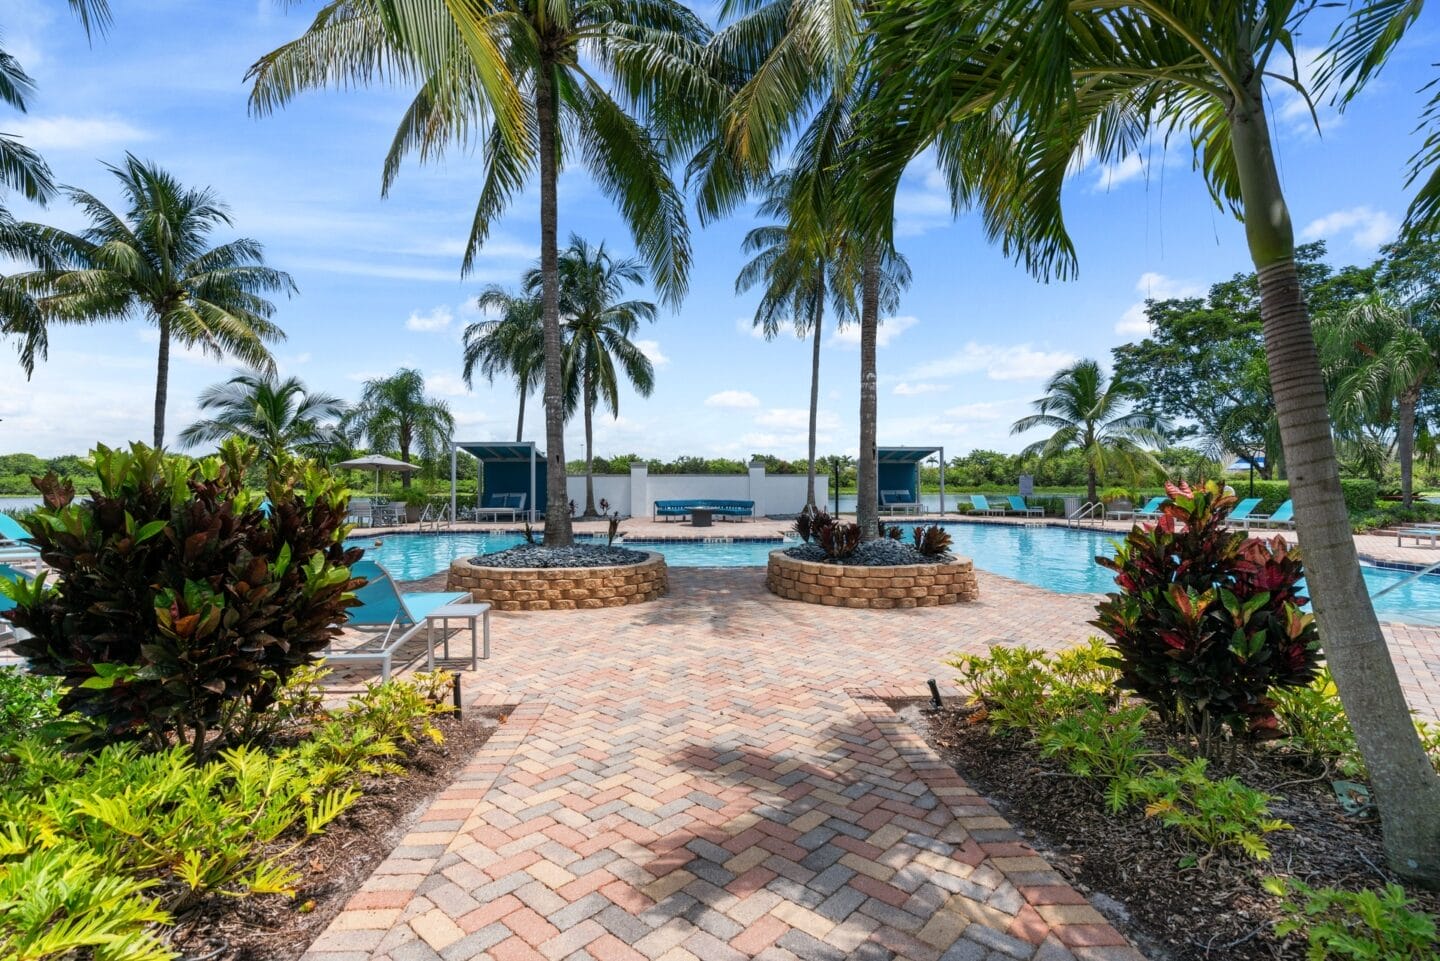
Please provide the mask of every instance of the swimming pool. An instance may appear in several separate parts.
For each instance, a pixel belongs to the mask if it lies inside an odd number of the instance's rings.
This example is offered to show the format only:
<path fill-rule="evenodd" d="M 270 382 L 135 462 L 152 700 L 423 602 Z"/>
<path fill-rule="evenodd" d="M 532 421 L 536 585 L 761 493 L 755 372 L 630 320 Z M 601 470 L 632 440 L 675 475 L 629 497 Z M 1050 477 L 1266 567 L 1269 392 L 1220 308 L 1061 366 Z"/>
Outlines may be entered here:
<path fill-rule="evenodd" d="M 1093 560 L 1098 554 L 1111 552 L 1117 535 L 1047 526 L 967 523 L 945 525 L 957 554 L 973 558 L 977 568 L 1061 593 L 1103 593 L 1113 589 L 1112 574 Z M 382 564 L 399 580 L 414 580 L 445 571 L 453 559 L 501 550 L 523 542 L 521 534 L 490 532 L 385 535 L 377 547 L 374 538 L 353 538 L 349 543 L 365 548 L 367 557 Z M 627 546 L 663 552 L 668 565 L 675 567 L 764 567 L 769 553 L 783 545 L 778 541 L 651 541 L 636 539 L 623 541 Z M 1427 576 L 1409 582 L 1375 599 L 1376 610 L 1382 620 L 1421 624 L 1440 624 L 1440 576 Z M 1409 572 L 1366 566 L 1363 573 L 1371 594 L 1408 579 Z"/>

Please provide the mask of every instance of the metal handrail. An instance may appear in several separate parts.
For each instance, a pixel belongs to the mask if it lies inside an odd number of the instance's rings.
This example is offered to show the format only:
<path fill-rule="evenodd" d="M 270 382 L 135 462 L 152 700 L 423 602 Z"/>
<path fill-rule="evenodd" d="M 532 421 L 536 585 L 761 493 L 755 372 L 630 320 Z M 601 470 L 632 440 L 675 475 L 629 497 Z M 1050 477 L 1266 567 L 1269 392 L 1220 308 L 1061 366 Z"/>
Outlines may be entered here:
<path fill-rule="evenodd" d="M 1440 568 L 1440 561 L 1437 562 L 1417 571 L 1412 572 L 1410 576 L 1385 587 L 1370 596 L 1372 600 L 1392 591 L 1422 577 L 1430 574 Z"/>
<path fill-rule="evenodd" d="M 1106 506 L 1103 501 L 1097 501 L 1092 503 L 1083 505 L 1073 514 L 1067 518 L 1068 526 L 1075 527 L 1083 526 L 1082 522 L 1087 520 L 1093 522 L 1098 526 L 1103 526 L 1106 519 Z"/>

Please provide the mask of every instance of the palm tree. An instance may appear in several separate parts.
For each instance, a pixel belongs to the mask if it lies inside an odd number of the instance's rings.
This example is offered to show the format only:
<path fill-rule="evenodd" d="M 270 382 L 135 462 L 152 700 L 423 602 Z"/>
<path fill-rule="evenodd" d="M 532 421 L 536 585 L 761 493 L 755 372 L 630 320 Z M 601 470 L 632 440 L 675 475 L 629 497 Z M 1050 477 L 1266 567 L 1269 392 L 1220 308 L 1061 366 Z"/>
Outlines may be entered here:
<path fill-rule="evenodd" d="M 1427 763 L 1363 580 L 1343 498 L 1322 370 L 1296 266 L 1294 230 L 1275 159 L 1266 102 L 1266 83 L 1288 85 L 1309 101 L 1310 93 L 1287 61 L 1314 5 L 1287 0 L 1244 0 L 1218 6 L 1204 0 L 1124 0 L 1114 3 L 1035 4 L 1029 0 L 899 0 L 876 8 L 874 74 L 887 80 L 868 101 L 867 127 L 878 140 L 895 135 L 917 149 L 939 137 L 959 118 L 1000 110 L 1008 114 L 1043 174 L 1028 178 L 1017 201 L 1057 213 L 1066 172 L 1079 162 L 1115 163 L 1141 148 L 1155 131 L 1189 133 L 1197 166 L 1218 203 L 1240 217 L 1260 283 L 1264 339 L 1309 589 L 1336 683 L 1372 777 L 1391 866 L 1403 875 L 1440 884 L 1440 777 Z M 1380 67 L 1420 9 L 1420 4 L 1377 0 L 1355 5 L 1324 58 L 1335 65 L 1325 76 L 1339 99 L 1350 99 Z M 910 152 L 873 149 L 866 154 L 868 197 L 892 196 Z"/>
<path fill-rule="evenodd" d="M 200 394 L 199 403 L 201 410 L 211 412 L 210 416 L 191 424 L 180 433 L 179 440 L 187 447 L 218 443 L 233 437 L 239 437 L 255 445 L 271 467 L 278 466 L 290 451 L 323 461 L 344 442 L 335 425 L 345 414 L 345 403 L 336 396 L 310 390 L 296 377 L 280 378 L 275 372 L 267 370 L 239 371 L 227 381 L 209 387 Z"/>
<path fill-rule="evenodd" d="M 496 285 L 490 285 L 478 297 L 478 305 L 482 311 L 498 314 L 497 318 L 466 325 L 463 343 L 463 377 L 467 386 L 473 386 L 473 378 L 477 370 L 491 383 L 497 374 L 508 374 L 516 378 L 519 411 L 517 420 L 516 441 L 523 441 L 526 399 L 544 370 L 544 333 L 542 324 L 540 298 L 532 296 L 517 296 Z"/>
<path fill-rule="evenodd" d="M 572 410 L 577 402 L 583 414 L 585 437 L 586 499 L 583 517 L 596 517 L 593 486 L 593 412 L 602 401 L 613 417 L 619 415 L 620 373 L 642 397 L 649 397 L 655 384 L 653 363 L 632 339 L 642 321 L 653 322 L 657 313 L 654 302 L 620 299 L 627 285 L 644 284 L 646 271 L 638 259 L 613 257 L 602 243 L 595 247 L 574 234 L 559 258 L 560 304 L 565 323 L 566 340 L 564 349 L 567 405 Z M 535 268 L 526 277 L 526 288 L 533 293 L 543 284 L 542 270 Z"/>
<path fill-rule="evenodd" d="M 418 453 L 423 460 L 434 461 L 446 453 L 456 423 L 445 402 L 426 395 L 423 374 L 417 369 L 402 368 L 389 377 L 367 380 L 363 387 L 360 402 L 345 417 L 343 424 L 365 440 L 373 451 L 397 450 L 402 461 L 410 464 L 412 452 Z M 402 487 L 411 487 L 411 478 L 408 472 L 402 476 Z"/>
<path fill-rule="evenodd" d="M 34 297 L 44 323 L 88 324 L 142 316 L 159 329 L 153 439 L 155 447 L 163 447 L 171 344 L 198 348 L 219 359 L 229 355 L 256 369 L 274 369 L 267 343 L 284 339 L 284 332 L 270 320 L 276 308 L 263 294 L 296 291 L 288 274 L 265 266 L 261 244 L 245 237 L 210 247 L 213 230 L 232 223 L 228 210 L 209 189 L 188 189 L 159 167 L 128 154 L 123 165 L 105 165 L 116 178 L 127 204 L 122 216 L 90 192 L 68 187 L 64 192 L 87 215 L 91 226 L 77 234 L 37 224 L 21 224 L 54 254 L 59 265 L 16 275 L 9 280 Z"/>
<path fill-rule="evenodd" d="M 1319 320 L 1316 326 L 1331 385 L 1330 396 L 1337 423 L 1344 426 L 1394 423 L 1401 479 L 1402 505 L 1410 508 L 1413 492 L 1413 465 L 1416 436 L 1416 413 L 1424 387 L 1431 381 L 1440 365 L 1440 332 L 1420 326 L 1410 309 L 1378 293 L 1367 296 L 1345 310 Z"/>
<path fill-rule="evenodd" d="M 1087 467 L 1087 502 L 1097 502 L 1099 479 L 1118 473 L 1132 480 L 1147 472 L 1157 474 L 1164 470 L 1150 448 L 1164 446 L 1166 425 L 1155 413 L 1129 409 L 1128 404 L 1143 397 L 1143 386 L 1117 376 L 1108 379 L 1097 361 L 1087 359 L 1054 373 L 1046 386 L 1046 394 L 1032 404 L 1036 412 L 1016 421 L 1011 428 L 1012 436 L 1041 426 L 1055 430 L 1049 438 L 1030 444 L 1021 456 L 1053 457 L 1071 450 L 1081 452 Z"/>
<path fill-rule="evenodd" d="M 682 196 L 669 175 L 667 151 L 683 151 L 718 109 L 723 91 L 710 77 L 703 49 L 709 28 L 679 0 L 616 4 L 597 0 L 497 0 L 484 4 L 441 0 L 331 0 L 303 37 L 270 53 L 252 67 L 254 109 L 267 113 L 308 88 L 399 81 L 420 86 L 403 118 L 384 168 L 387 188 L 405 154 L 415 149 L 423 160 L 450 145 L 484 144 L 485 171 L 463 267 L 467 271 L 494 223 L 534 175 L 539 181 L 540 257 L 549 503 L 565 504 L 564 401 L 559 277 L 557 181 L 563 159 L 579 160 L 622 213 L 662 298 L 674 305 L 683 297 L 691 256 Z M 566 510 L 546 512 L 545 542 L 570 545 L 573 531 Z M 608 72 L 614 93 L 598 80 Z"/>
<path fill-rule="evenodd" d="M 753 319 L 768 340 L 778 336 L 782 323 L 791 322 L 798 337 L 812 339 L 807 471 L 807 507 L 815 508 L 816 452 L 820 364 L 825 305 L 828 298 L 841 325 L 856 313 L 854 282 L 843 275 L 842 240 L 821 212 L 809 212 L 809 216 L 791 210 L 807 198 L 795 195 L 795 179 L 788 171 L 769 178 L 758 211 L 759 216 L 782 219 L 781 223 L 763 225 L 746 232 L 741 249 L 754 257 L 742 267 L 735 284 L 737 295 L 762 285 L 762 294 Z"/>

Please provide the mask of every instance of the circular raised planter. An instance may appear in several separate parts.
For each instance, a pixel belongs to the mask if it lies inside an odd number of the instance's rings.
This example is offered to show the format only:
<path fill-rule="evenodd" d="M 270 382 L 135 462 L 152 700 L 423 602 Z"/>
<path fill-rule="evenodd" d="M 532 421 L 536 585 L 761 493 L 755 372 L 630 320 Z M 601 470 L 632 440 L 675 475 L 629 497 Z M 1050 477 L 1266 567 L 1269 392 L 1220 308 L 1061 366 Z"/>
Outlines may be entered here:
<path fill-rule="evenodd" d="M 667 589 L 667 568 L 662 554 L 647 551 L 644 561 L 627 565 L 579 568 L 571 567 L 538 568 L 487 567 L 472 563 L 468 558 L 453 561 L 448 573 L 447 590 L 469 592 L 475 601 L 489 602 L 498 611 L 523 611 L 594 609 L 623 606 L 653 600 L 665 594 Z"/>
<path fill-rule="evenodd" d="M 786 555 L 783 548 L 770 552 L 767 569 L 767 586 L 772 593 L 785 598 L 822 605 L 866 609 L 911 608 L 937 606 L 978 599 L 978 585 L 972 561 L 967 558 L 954 558 L 943 563 L 890 566 L 865 566 L 832 564 L 801 560 Z"/>

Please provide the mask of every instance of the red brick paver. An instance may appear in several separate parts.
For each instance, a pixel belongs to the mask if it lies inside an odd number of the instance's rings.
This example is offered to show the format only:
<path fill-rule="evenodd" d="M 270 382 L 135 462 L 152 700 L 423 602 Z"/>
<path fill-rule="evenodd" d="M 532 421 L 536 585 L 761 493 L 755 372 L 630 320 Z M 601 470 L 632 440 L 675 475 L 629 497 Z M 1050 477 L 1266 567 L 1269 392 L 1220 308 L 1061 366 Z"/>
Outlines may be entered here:
<path fill-rule="evenodd" d="M 306 961 L 509 959 L 792 959 L 901 958 L 916 961 L 1140 961 L 1140 955 L 879 699 L 920 694 L 926 677 L 949 678 L 946 655 L 1003 642 L 1065 647 L 1089 635 L 1093 598 L 1059 595 L 982 573 L 980 603 L 902 612 L 820 608 L 766 594 L 760 570 L 672 570 L 672 594 L 659 602 L 612 610 L 495 615 L 493 658 L 465 680 L 468 702 L 521 706 L 312 947 Z M 1414 648 L 1420 669 L 1434 649 L 1426 643 Z"/>

